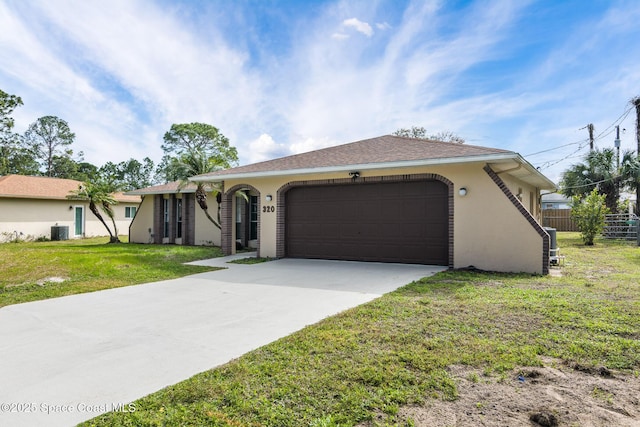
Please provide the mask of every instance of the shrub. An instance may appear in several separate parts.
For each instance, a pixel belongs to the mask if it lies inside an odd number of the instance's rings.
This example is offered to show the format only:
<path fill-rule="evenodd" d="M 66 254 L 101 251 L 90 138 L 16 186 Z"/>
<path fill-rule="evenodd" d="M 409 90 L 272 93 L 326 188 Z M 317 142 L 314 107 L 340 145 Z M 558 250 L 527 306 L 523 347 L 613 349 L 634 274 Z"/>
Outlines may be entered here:
<path fill-rule="evenodd" d="M 603 231 L 605 223 L 605 216 L 609 211 L 605 204 L 606 195 L 600 195 L 595 187 L 592 192 L 585 197 L 574 196 L 572 203 L 572 211 L 571 216 L 581 233 L 582 238 L 585 245 L 590 246 L 594 244 L 594 238 Z"/>

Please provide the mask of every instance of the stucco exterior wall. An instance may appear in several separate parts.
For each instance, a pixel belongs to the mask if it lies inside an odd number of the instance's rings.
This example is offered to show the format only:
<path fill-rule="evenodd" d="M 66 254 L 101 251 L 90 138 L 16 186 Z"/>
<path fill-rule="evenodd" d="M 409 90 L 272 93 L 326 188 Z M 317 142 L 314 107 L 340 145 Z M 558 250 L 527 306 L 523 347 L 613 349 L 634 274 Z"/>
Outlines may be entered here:
<path fill-rule="evenodd" d="M 154 195 L 149 196 L 145 196 L 139 207 L 135 217 L 129 227 L 129 242 L 136 243 L 153 243 L 153 203 Z"/>
<path fill-rule="evenodd" d="M 196 202 L 195 211 L 195 238 L 194 245 L 220 246 L 221 242 L 221 232 L 206 216 L 204 212 Z M 209 193 L 207 199 L 208 211 L 211 217 L 217 220 L 217 213 L 218 205 L 214 197 Z"/>
<path fill-rule="evenodd" d="M 95 216 L 89 210 L 87 202 L 68 200 L 29 199 L 15 198 L 1 198 L 0 203 L 0 241 L 9 240 L 15 236 L 25 239 L 35 239 L 40 237 L 51 238 L 51 226 L 69 226 L 69 238 L 80 237 L 75 235 L 75 207 L 80 206 L 84 208 L 84 237 L 107 236 L 108 232 Z M 119 234 L 126 234 L 131 220 L 125 217 L 125 206 L 138 206 L 134 203 L 123 203 L 114 206 L 115 216 Z M 111 220 L 103 214 L 105 221 L 112 227 Z"/>
<path fill-rule="evenodd" d="M 152 194 L 145 196 L 134 220 L 131 224 L 129 231 L 129 236 L 130 242 L 137 243 L 153 243 L 152 233 L 154 229 L 154 198 L 157 196 Z M 203 211 L 193 198 L 193 193 L 189 201 L 195 203 L 194 216 L 195 214 L 195 230 L 194 245 L 220 246 L 221 242 L 221 231 L 211 223 Z M 209 214 L 215 219 L 217 218 L 218 205 L 215 198 L 212 194 L 208 194 L 207 201 Z M 168 198 L 173 195 L 182 199 L 183 194 L 172 194 L 164 194 L 160 197 Z M 176 239 L 176 244 L 181 244 L 181 239 Z"/>
<path fill-rule="evenodd" d="M 473 266 L 479 269 L 512 272 L 525 272 L 539 274 L 543 273 L 543 239 L 485 171 L 478 167 L 471 168 L 457 167 L 451 170 L 456 190 L 454 197 L 455 210 L 454 225 L 454 268 L 462 268 Z M 464 198 L 456 192 L 461 187 L 466 187 L 468 191 Z"/>
<path fill-rule="evenodd" d="M 431 173 L 440 175 L 453 182 L 454 199 L 453 262 L 454 268 L 473 266 L 479 269 L 512 272 L 543 273 L 543 239 L 538 232 L 484 170 L 485 163 L 466 163 L 468 164 L 361 171 L 359 179 L 374 176 L 406 175 Z M 235 180 L 224 181 L 225 192 L 250 185 L 260 194 L 259 229 L 259 256 L 274 258 L 277 254 L 277 205 L 278 189 L 291 182 L 349 178 L 346 172 Z M 538 189 L 505 174 L 499 176 L 514 194 L 522 188 L 523 207 L 528 211 L 531 207 L 533 216 L 538 218 Z M 457 192 L 462 187 L 467 188 L 467 196 L 460 196 Z M 266 201 L 267 195 L 271 195 L 272 201 Z"/>
<path fill-rule="evenodd" d="M 104 226 L 88 208 L 88 203 L 85 212 L 85 237 L 103 236 L 107 236 L 108 233 Z M 113 207 L 119 236 L 120 235 L 127 235 L 129 227 L 133 218 L 125 218 L 125 207 L 138 207 L 138 203 L 119 203 Z M 101 211 L 100 214 L 113 232 L 113 226 L 109 217 Z"/>

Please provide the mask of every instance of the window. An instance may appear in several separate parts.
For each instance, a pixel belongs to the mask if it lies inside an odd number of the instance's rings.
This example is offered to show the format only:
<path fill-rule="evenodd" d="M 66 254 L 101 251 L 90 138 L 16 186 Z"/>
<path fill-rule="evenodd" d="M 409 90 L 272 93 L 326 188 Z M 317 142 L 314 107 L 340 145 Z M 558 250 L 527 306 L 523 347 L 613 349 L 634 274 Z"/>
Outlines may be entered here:
<path fill-rule="evenodd" d="M 168 239 L 169 235 L 169 200 L 167 199 L 163 199 L 163 220 L 164 224 L 163 231 L 163 237 Z"/>
<path fill-rule="evenodd" d="M 176 199 L 176 238 L 182 238 L 182 230 L 183 226 L 182 217 L 182 199 Z"/>
<path fill-rule="evenodd" d="M 534 212 L 534 194 L 535 193 L 531 192 L 529 194 L 529 211 L 533 216 Z"/>
<path fill-rule="evenodd" d="M 257 240 L 258 216 L 258 196 L 250 196 L 250 212 L 249 210 L 250 218 L 250 233 L 249 240 Z"/>
<path fill-rule="evenodd" d="M 235 201 L 236 199 L 236 239 L 241 239 L 245 236 L 242 230 L 242 215 L 244 203 L 244 199 L 240 197 L 236 196 Z"/>
<path fill-rule="evenodd" d="M 125 218 L 134 218 L 137 211 L 137 207 L 125 207 Z"/>

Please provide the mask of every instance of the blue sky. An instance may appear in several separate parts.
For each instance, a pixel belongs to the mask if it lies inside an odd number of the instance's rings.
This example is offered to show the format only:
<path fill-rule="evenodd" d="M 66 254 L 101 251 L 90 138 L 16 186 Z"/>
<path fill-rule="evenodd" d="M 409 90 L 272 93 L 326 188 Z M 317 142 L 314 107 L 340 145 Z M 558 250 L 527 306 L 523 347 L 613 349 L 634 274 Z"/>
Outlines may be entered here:
<path fill-rule="evenodd" d="M 173 123 L 204 122 L 218 127 L 238 150 L 244 164 L 391 133 L 400 127 L 423 126 L 433 133 L 450 130 L 467 139 L 466 143 L 515 150 L 556 182 L 565 168 L 579 161 L 588 149 L 586 124 L 594 123 L 599 147 L 613 147 L 613 124 L 628 129 L 622 136 L 622 149 L 635 149 L 635 113 L 628 102 L 640 92 L 640 1 L 524 1 L 439 1 L 381 0 L 351 1 L 85 0 L 0 0 L 0 90 L 23 97 L 24 105 L 14 112 L 18 133 L 42 115 L 55 115 L 68 121 L 76 135 L 75 150 L 84 152 L 86 160 L 97 165 L 148 156 L 160 160 L 162 136 Z"/>

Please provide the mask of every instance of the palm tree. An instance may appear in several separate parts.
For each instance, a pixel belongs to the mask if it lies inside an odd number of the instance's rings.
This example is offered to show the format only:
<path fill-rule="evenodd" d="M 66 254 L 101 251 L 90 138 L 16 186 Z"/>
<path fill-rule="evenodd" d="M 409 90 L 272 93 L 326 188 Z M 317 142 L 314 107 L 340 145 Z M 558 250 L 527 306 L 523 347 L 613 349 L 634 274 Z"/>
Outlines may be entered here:
<path fill-rule="evenodd" d="M 172 158 L 168 166 L 168 168 L 173 176 L 177 177 L 180 182 L 180 190 L 190 184 L 189 177 L 205 174 L 222 169 L 214 156 L 208 156 L 203 150 L 189 150 L 177 158 Z M 211 221 L 214 226 L 221 230 L 220 219 L 220 208 L 218 207 L 217 221 L 209 214 L 208 210 L 206 185 L 210 186 L 213 193 L 218 198 L 220 194 L 220 189 L 212 183 L 197 182 L 195 194 L 196 200 L 198 204 L 204 212 L 207 218 Z"/>
<path fill-rule="evenodd" d="M 636 208 L 635 210 L 636 214 L 640 214 L 640 156 L 632 151 L 628 151 L 623 154 L 621 165 L 621 172 L 622 180 L 629 189 L 636 192 Z"/>
<path fill-rule="evenodd" d="M 601 150 L 592 150 L 587 155 L 584 162 L 573 166 L 564 172 L 561 182 L 562 192 L 564 195 L 569 197 L 578 196 L 582 197 L 587 195 L 596 187 L 598 192 L 606 196 L 605 203 L 611 212 L 617 212 L 617 205 L 619 197 L 620 185 L 622 181 L 616 163 L 616 155 L 613 149 L 609 148 Z"/>
<path fill-rule="evenodd" d="M 109 233 L 110 239 L 109 243 L 120 243 L 118 236 L 118 232 L 115 220 L 115 215 L 112 206 L 118 203 L 112 195 L 113 190 L 109 184 L 99 181 L 94 182 L 85 182 L 80 185 L 78 189 L 71 192 L 66 198 L 74 200 L 89 200 L 89 208 L 105 227 Z M 99 205 L 102 209 L 112 221 L 115 233 L 112 232 L 100 213 L 98 207 Z"/>

